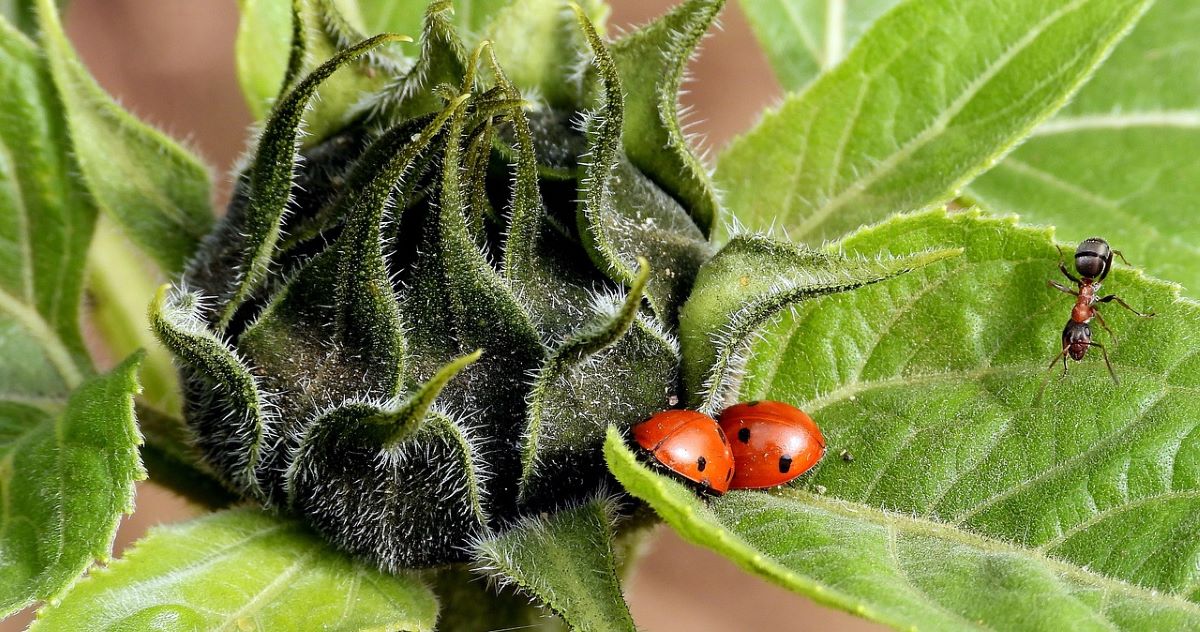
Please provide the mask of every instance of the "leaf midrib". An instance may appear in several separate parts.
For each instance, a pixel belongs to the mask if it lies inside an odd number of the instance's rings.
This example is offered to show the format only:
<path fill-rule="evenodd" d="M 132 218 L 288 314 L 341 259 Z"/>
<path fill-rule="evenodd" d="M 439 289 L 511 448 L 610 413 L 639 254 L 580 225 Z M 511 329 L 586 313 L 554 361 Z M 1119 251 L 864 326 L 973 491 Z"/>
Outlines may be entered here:
<path fill-rule="evenodd" d="M 34 295 L 34 281 L 33 277 L 31 239 L 28 207 L 20 178 L 16 171 L 17 162 L 14 160 L 12 152 L 8 145 L 0 138 L 0 158 L 11 168 L 12 182 L 11 190 L 15 207 L 14 209 L 21 237 L 19 245 L 21 253 L 21 282 L 23 298 L 28 302 L 32 302 Z"/>
<path fill-rule="evenodd" d="M 1031 133 L 1031 137 L 1046 136 L 1084 131 L 1107 130 L 1153 127 L 1188 129 L 1200 129 L 1200 109 L 1184 109 L 1180 110 L 1157 110 L 1129 111 L 1111 114 L 1086 114 L 1057 117 L 1042 124 Z"/>
<path fill-rule="evenodd" d="M 221 631 L 242 629 L 237 619 L 249 613 L 264 601 L 286 588 L 285 583 L 307 566 L 318 555 L 319 549 L 307 553 L 295 561 L 259 590 L 239 608 L 226 616 L 224 620 L 217 625 L 215 629 Z"/>

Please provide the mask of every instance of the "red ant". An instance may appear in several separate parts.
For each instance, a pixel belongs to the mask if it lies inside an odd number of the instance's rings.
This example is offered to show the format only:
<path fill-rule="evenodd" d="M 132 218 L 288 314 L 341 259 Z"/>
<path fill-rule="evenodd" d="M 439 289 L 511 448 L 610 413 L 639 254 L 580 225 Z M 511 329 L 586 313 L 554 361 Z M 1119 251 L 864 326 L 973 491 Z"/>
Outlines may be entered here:
<path fill-rule="evenodd" d="M 1060 246 L 1059 270 L 1079 288 L 1074 289 L 1052 280 L 1047 281 L 1049 286 L 1076 297 L 1076 301 L 1062 335 L 1062 350 L 1051 362 L 1048 368 L 1052 368 L 1061 358 L 1064 376 L 1067 370 L 1067 357 L 1079 362 L 1083 359 L 1089 347 L 1099 347 L 1114 383 L 1120 384 L 1105 347 L 1093 341 L 1089 323 L 1094 316 L 1112 339 L 1116 339 L 1095 304 L 1115 302 L 1137 315 L 1146 318 L 1154 317 L 1155 313 L 1141 313 L 1112 293 L 1097 299 L 1096 294 L 1110 270 L 1114 254 L 1129 265 L 1120 251 L 1112 250 L 1107 242 L 1101 238 L 1095 237 L 1084 240 L 1075 251 L 1074 264 L 1079 277 L 1072 275 L 1064 263 Z M 1043 391 L 1049 379 L 1041 385 Z"/>

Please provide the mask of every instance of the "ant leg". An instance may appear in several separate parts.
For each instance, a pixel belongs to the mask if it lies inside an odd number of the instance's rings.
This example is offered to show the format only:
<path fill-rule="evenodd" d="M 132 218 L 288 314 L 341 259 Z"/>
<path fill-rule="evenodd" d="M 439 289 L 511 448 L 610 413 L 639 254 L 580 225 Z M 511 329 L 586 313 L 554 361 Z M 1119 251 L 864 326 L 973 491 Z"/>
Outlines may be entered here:
<path fill-rule="evenodd" d="M 1041 384 L 1033 402 L 1035 405 L 1039 403 L 1050 380 L 1053 375 L 1050 370 L 1054 368 L 1055 364 L 1061 359 L 1063 363 L 1063 372 L 1060 377 L 1065 376 L 1067 369 L 1067 348 L 1064 348 L 1063 351 L 1056 355 L 1050 362 L 1046 369 L 1046 375 Z"/>
<path fill-rule="evenodd" d="M 1120 258 L 1125 265 L 1130 266 L 1129 262 L 1126 259 L 1120 251 L 1116 250 L 1111 250 L 1112 254 Z"/>
<path fill-rule="evenodd" d="M 1096 303 L 1106 303 L 1115 301 L 1123 307 L 1137 315 L 1144 318 L 1151 318 L 1155 316 L 1154 312 L 1143 313 L 1133 308 L 1123 300 L 1114 294 L 1111 294 L 1095 300 Z"/>
<path fill-rule="evenodd" d="M 1088 342 L 1089 346 L 1096 347 L 1100 349 L 1113 382 L 1118 385 L 1120 384 L 1114 369 L 1109 358 L 1107 351 L 1103 345 L 1093 342 Z"/>
<path fill-rule="evenodd" d="M 1117 338 L 1115 334 L 1107 324 L 1099 310 L 1093 308 L 1093 313 L 1099 323 L 1108 334 L 1114 343 L 1117 342 Z"/>
<path fill-rule="evenodd" d="M 1052 288 L 1057 289 L 1060 291 L 1074 296 L 1078 296 L 1078 291 L 1072 289 L 1062 284 L 1052 280 L 1047 280 L 1047 285 Z"/>
<path fill-rule="evenodd" d="M 1071 281 L 1076 284 L 1080 284 L 1081 280 L 1070 273 L 1065 264 L 1065 260 L 1062 251 L 1061 246 L 1057 246 L 1059 254 L 1059 261 L 1058 266 L 1061 272 Z"/>

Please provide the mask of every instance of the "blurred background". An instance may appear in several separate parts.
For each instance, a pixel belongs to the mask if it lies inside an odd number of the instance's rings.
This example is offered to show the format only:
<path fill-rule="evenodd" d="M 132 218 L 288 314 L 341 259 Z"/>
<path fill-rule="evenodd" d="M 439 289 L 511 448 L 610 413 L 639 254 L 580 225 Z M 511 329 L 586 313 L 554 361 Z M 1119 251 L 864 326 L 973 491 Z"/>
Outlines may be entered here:
<path fill-rule="evenodd" d="M 234 76 L 233 48 L 238 16 L 234 0 L 72 0 L 67 16 L 68 32 L 84 61 L 102 85 L 133 113 L 189 144 L 213 166 L 221 184 L 216 203 L 223 206 L 228 190 L 226 174 L 242 151 L 251 119 Z M 748 575 L 720 557 L 680 541 L 669 529 L 660 528 L 625 590 L 636 623 L 647 632 L 730 630 L 845 630 L 849 632 L 884 629 L 846 614 L 828 609 Z M 735 3 L 731 1 L 722 18 L 722 27 L 711 34 L 691 68 L 692 79 L 682 100 L 695 110 L 692 116 L 701 146 L 715 152 L 756 121 L 761 111 L 777 102 L 782 94 Z M 116 555 L 156 524 L 184 520 L 200 512 L 169 492 L 150 484 L 139 486 L 136 513 L 125 520 L 117 538 Z M 639 25 L 668 10 L 672 0 L 614 0 L 609 34 Z M 23 630 L 32 616 L 28 612 L 0 623 L 0 632 Z"/>

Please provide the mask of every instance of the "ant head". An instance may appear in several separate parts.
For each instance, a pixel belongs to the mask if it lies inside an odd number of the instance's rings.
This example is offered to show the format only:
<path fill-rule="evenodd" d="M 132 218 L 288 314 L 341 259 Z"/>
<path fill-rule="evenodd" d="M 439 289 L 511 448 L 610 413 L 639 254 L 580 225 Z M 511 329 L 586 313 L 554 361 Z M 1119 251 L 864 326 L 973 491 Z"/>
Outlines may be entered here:
<path fill-rule="evenodd" d="M 1099 281 L 1103 280 L 1107 275 L 1113 259 L 1113 253 L 1109 245 L 1103 238 L 1095 237 L 1084 240 L 1075 251 L 1075 268 L 1081 276 Z"/>
<path fill-rule="evenodd" d="M 1077 322 L 1072 320 L 1068 322 L 1063 331 L 1062 338 L 1062 342 L 1063 348 L 1067 350 L 1068 355 L 1075 361 L 1079 361 L 1083 359 L 1090 344 L 1092 339 L 1092 333 L 1088 324 Z"/>

